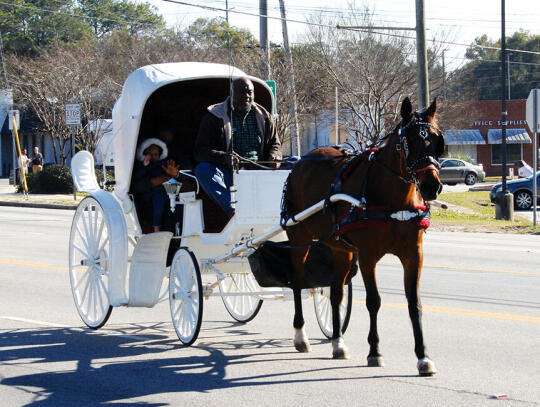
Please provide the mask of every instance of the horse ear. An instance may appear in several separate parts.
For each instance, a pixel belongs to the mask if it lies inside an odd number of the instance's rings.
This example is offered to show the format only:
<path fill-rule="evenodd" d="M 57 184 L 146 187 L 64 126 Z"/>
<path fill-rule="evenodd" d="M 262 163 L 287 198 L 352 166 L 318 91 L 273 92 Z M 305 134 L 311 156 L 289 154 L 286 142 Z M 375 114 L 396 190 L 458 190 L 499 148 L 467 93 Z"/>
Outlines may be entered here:
<path fill-rule="evenodd" d="M 432 117 L 435 115 L 437 106 L 437 99 L 436 96 L 430 106 L 426 109 L 426 116 L 428 117 Z"/>
<path fill-rule="evenodd" d="M 408 120 L 412 114 L 412 105 L 410 100 L 407 96 L 403 101 L 401 106 L 401 110 L 400 112 L 403 120 Z"/>

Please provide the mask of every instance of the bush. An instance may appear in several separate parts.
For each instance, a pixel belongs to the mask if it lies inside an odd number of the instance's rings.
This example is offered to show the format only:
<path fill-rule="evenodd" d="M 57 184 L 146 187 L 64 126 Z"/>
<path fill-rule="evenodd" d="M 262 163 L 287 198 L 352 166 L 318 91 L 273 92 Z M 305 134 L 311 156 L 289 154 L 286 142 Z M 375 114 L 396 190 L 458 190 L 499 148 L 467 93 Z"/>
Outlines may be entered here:
<path fill-rule="evenodd" d="M 112 192 L 115 186 L 111 185 L 104 185 L 104 181 L 103 172 L 101 169 L 97 168 L 95 170 L 96 178 L 100 187 L 101 188 L 107 191 Z M 107 182 L 115 181 L 114 180 L 114 171 L 108 169 L 106 170 L 107 178 Z"/>
<path fill-rule="evenodd" d="M 65 194 L 73 192 L 73 185 L 71 173 L 71 170 L 68 166 L 56 165 L 45 166 L 41 172 L 28 174 L 27 179 L 27 184 L 29 193 L 40 194 Z M 17 192 L 22 192 L 23 188 L 20 182 L 17 186 Z"/>

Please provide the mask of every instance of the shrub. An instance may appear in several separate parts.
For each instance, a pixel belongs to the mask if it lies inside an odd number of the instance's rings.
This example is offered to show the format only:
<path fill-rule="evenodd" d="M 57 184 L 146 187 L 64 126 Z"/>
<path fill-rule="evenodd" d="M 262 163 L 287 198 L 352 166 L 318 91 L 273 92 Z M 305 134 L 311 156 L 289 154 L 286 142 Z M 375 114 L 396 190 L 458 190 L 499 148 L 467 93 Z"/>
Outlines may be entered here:
<path fill-rule="evenodd" d="M 27 184 L 29 193 L 40 194 L 65 194 L 73 191 L 73 185 L 70 168 L 66 166 L 54 164 L 56 165 L 45 166 L 41 172 L 28 174 L 27 179 Z M 22 192 L 23 188 L 20 182 L 17 186 L 17 192 Z"/>

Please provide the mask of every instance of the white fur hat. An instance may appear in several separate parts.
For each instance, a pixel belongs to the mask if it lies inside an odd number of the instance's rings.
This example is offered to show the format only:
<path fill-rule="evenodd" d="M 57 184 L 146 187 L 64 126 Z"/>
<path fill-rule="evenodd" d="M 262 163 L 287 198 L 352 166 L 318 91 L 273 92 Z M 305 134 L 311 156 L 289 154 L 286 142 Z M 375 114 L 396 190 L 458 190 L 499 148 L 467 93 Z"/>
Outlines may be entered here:
<path fill-rule="evenodd" d="M 168 150 L 166 144 L 162 140 L 155 138 L 148 138 L 143 141 L 137 150 L 136 156 L 139 161 L 144 161 L 144 152 L 149 146 L 154 145 L 160 147 L 162 151 L 159 159 L 162 160 L 168 156 Z"/>

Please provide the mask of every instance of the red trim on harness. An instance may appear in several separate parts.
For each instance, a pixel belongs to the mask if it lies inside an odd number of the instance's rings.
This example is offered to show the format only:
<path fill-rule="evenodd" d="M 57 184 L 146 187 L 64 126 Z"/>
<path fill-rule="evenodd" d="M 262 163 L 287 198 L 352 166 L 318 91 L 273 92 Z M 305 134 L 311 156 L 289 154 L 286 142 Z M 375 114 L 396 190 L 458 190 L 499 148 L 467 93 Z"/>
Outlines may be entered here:
<path fill-rule="evenodd" d="M 427 166 L 416 170 L 417 173 L 425 171 L 432 170 L 436 172 L 437 174 L 439 173 L 439 169 L 432 164 L 431 164 Z"/>
<path fill-rule="evenodd" d="M 347 224 L 341 227 L 336 233 L 337 236 L 340 236 L 352 230 L 363 228 L 382 226 L 386 227 L 390 226 L 390 222 L 386 221 L 376 220 L 364 220 L 356 222 Z"/>
<path fill-rule="evenodd" d="M 356 229 L 380 226 L 389 226 L 392 221 L 387 221 L 372 219 L 367 219 L 354 222 L 348 223 L 340 227 L 336 234 L 338 236 L 342 235 L 352 230 Z M 390 211 L 391 208 L 388 206 L 371 206 L 367 208 L 367 212 L 376 212 L 381 211 L 383 212 Z M 424 218 L 417 222 L 419 227 L 426 229 L 430 227 L 431 223 L 430 218 Z M 425 211 L 429 208 L 425 205 L 420 205 L 418 206 L 414 206 L 414 210 L 420 210 Z M 342 215 L 337 219 L 338 223 L 350 215 L 350 213 L 346 213 Z M 363 212 L 363 208 L 357 206 L 352 213 Z"/>
<path fill-rule="evenodd" d="M 418 222 L 418 224 L 419 226 L 426 229 L 430 227 L 431 226 L 431 222 L 429 218 L 425 218 Z"/>

